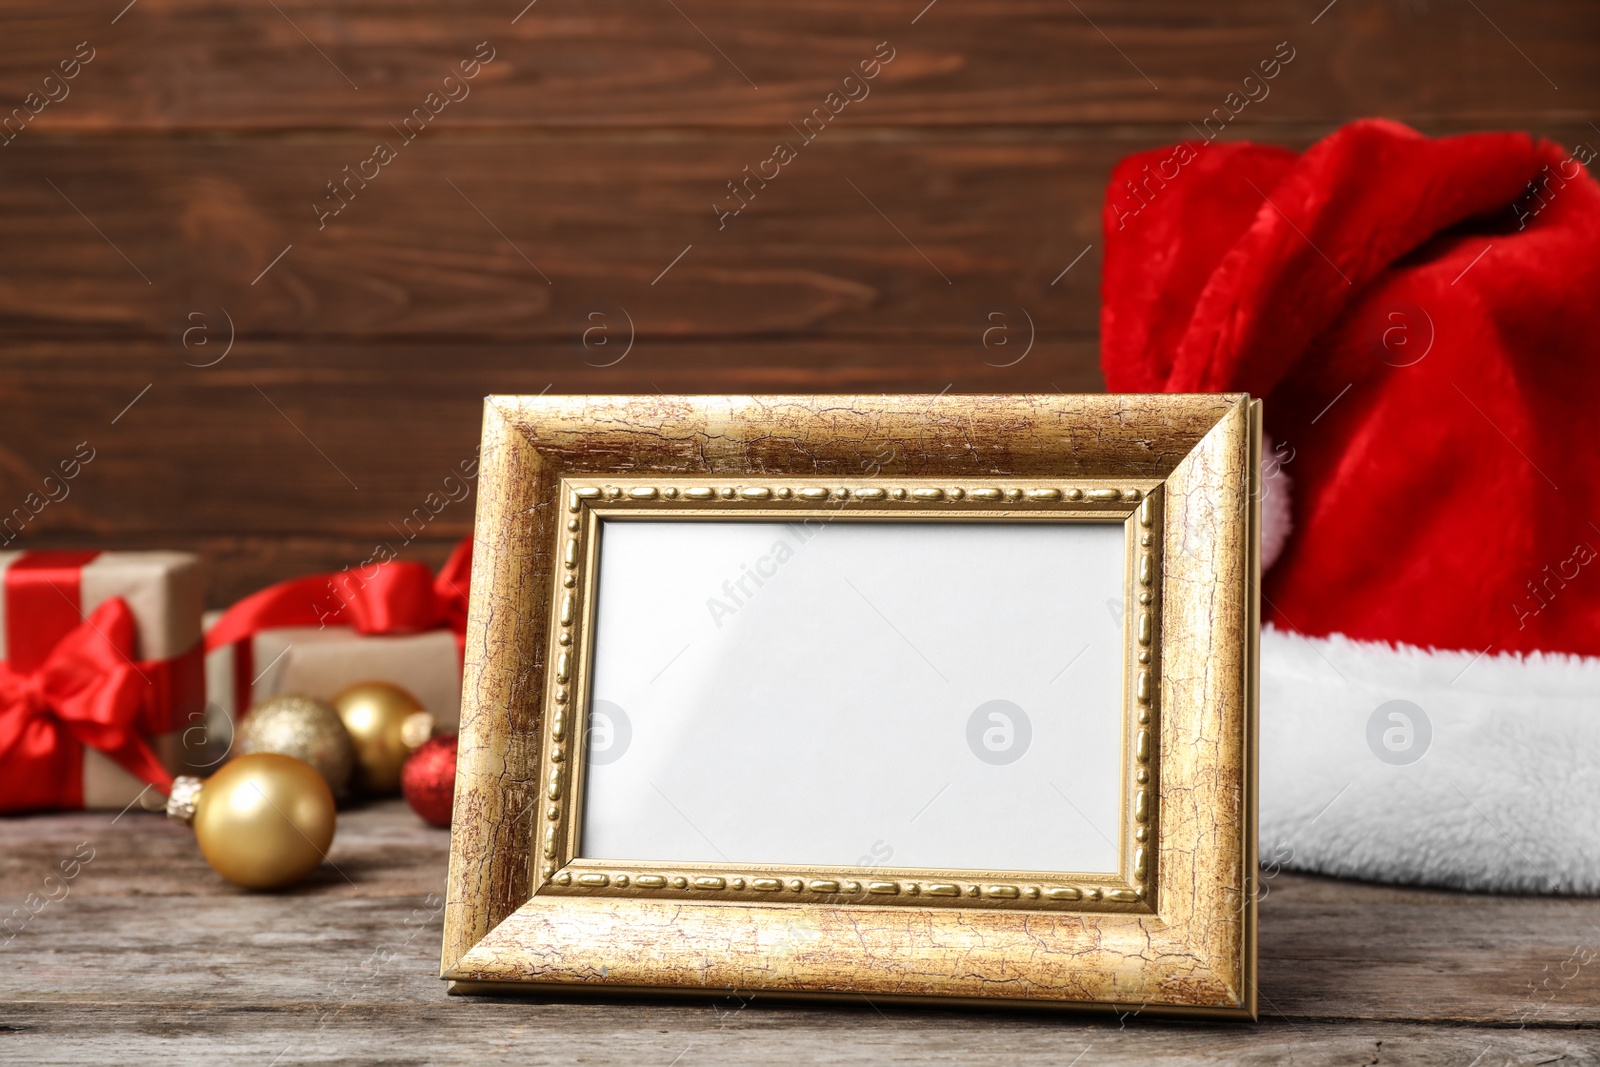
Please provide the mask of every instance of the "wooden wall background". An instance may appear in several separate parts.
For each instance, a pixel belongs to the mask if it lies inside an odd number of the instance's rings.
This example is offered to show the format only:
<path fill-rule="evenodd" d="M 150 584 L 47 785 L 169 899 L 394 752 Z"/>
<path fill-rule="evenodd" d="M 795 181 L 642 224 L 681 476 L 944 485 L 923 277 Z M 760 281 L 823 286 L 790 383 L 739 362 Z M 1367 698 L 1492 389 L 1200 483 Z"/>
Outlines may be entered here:
<path fill-rule="evenodd" d="M 209 556 L 215 605 L 291 573 L 358 563 L 387 541 L 476 447 L 482 396 L 491 392 L 1097 390 L 1099 211 L 1109 167 L 1123 154 L 1183 138 L 1285 40 L 1296 57 L 1223 135 L 1303 146 L 1354 116 L 1389 115 L 1433 134 L 1508 127 L 1598 145 L 1600 10 L 1587 0 L 1234 0 L 1201 4 L 1164 0 L 848 0 L 501 0 L 443 5 L 412 0 L 12 0 L 0 17 L 0 117 L 12 113 L 77 51 L 94 57 L 0 148 L 0 516 L 19 506 L 84 441 L 96 457 L 8 546 L 188 547 Z M 721 231 L 711 205 L 886 40 L 893 62 Z M 322 230 L 313 209 L 345 167 L 365 159 L 483 41 L 494 60 Z M 472 503 L 460 501 L 435 515 L 403 553 L 435 562 L 470 528 Z M 1012 347 L 984 347 L 983 331 L 1003 321 Z"/>

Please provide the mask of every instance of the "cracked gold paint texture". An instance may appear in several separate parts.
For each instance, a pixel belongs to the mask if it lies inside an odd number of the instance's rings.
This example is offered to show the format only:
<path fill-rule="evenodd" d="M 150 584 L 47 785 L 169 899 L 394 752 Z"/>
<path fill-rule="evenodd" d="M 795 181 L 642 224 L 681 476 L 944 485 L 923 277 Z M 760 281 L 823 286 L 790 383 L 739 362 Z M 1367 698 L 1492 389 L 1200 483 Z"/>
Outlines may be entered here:
<path fill-rule="evenodd" d="M 1099 396 L 490 397 L 486 402 L 455 811 L 441 972 L 455 992 L 737 992 L 742 996 L 841 996 L 1255 1016 L 1255 768 L 1259 403 L 1227 394 Z M 575 859 L 583 753 L 569 741 L 582 736 L 594 522 L 609 508 L 709 514 L 806 514 L 832 500 L 857 517 L 1080 518 L 1103 512 L 1127 520 L 1130 598 L 1128 651 L 1122 872 L 1116 882 L 1019 872 L 985 877 L 954 871 L 854 872 L 861 885 L 850 898 L 851 872 L 688 864 L 645 868 Z M 889 455 L 867 480 L 862 461 Z"/>

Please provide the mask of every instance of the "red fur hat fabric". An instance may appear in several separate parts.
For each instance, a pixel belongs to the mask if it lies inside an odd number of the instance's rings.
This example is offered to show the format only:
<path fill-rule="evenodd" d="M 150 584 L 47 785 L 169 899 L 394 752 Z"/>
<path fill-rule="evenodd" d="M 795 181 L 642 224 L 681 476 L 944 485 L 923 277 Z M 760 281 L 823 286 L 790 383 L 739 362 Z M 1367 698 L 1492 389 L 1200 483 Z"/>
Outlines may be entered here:
<path fill-rule="evenodd" d="M 1264 581 L 1263 617 L 1295 631 L 1472 651 L 1561 651 L 1600 656 L 1600 575 L 1583 574 L 1600 542 L 1600 455 L 1591 432 L 1600 379 L 1600 187 L 1566 151 L 1519 134 L 1485 134 L 1430 140 L 1390 121 L 1366 121 L 1345 127 L 1302 154 L 1244 143 L 1199 146 L 1188 165 L 1162 167 L 1171 151 L 1131 156 L 1114 171 L 1106 217 L 1102 368 L 1111 391 L 1246 391 L 1262 399 L 1277 461 L 1294 480 L 1294 535 Z"/>
<path fill-rule="evenodd" d="M 1578 671 L 1588 691 L 1569 693 L 1578 726 L 1507 697 L 1483 711 L 1493 721 L 1529 717 L 1534 755 L 1548 742 L 1564 749 L 1600 718 L 1600 691 L 1585 664 L 1540 654 L 1600 655 L 1600 454 L 1593 430 L 1600 375 L 1600 188 L 1584 168 L 1595 153 L 1504 132 L 1430 139 L 1392 121 L 1368 120 L 1346 126 L 1301 153 L 1250 143 L 1193 142 L 1134 155 L 1115 167 L 1104 212 L 1103 371 L 1110 391 L 1246 391 L 1265 400 L 1264 525 L 1268 535 L 1292 528 L 1278 555 L 1266 535 L 1261 615 L 1275 630 L 1263 638 L 1263 738 L 1299 715 L 1297 731 L 1327 741 L 1335 717 L 1364 730 L 1370 699 L 1431 693 L 1433 752 L 1406 769 L 1412 777 L 1368 784 L 1385 803 L 1430 803 L 1414 790 L 1428 776 L 1476 773 L 1452 720 L 1477 671 L 1488 685 L 1535 693 L 1556 673 Z M 1512 871 L 1526 865 L 1465 833 L 1467 860 L 1382 854 L 1350 860 L 1376 828 L 1344 824 L 1345 836 L 1295 849 L 1304 866 L 1383 877 L 1497 887 L 1600 888 L 1600 858 L 1575 865 L 1551 829 L 1549 877 Z M 1290 832 L 1318 801 L 1295 795 L 1306 811 L 1270 811 L 1272 782 L 1300 772 L 1292 752 L 1277 769 L 1263 740 L 1263 855 L 1269 823 Z M 1273 649 L 1284 660 L 1309 647 L 1335 669 L 1323 680 L 1284 682 Z M 1463 671 L 1465 681 L 1409 687 L 1431 658 Z M 1362 689 L 1361 674 L 1392 680 L 1334 710 L 1341 690 Z M 1545 818 L 1511 795 L 1500 810 L 1512 822 Z M 1351 748 L 1350 782 L 1371 771 L 1363 742 Z M 1600 789 L 1588 787 L 1587 821 L 1600 812 Z M 1520 788 L 1543 790 L 1548 764 Z M 1292 513 L 1275 523 L 1273 511 L 1292 501 Z"/>

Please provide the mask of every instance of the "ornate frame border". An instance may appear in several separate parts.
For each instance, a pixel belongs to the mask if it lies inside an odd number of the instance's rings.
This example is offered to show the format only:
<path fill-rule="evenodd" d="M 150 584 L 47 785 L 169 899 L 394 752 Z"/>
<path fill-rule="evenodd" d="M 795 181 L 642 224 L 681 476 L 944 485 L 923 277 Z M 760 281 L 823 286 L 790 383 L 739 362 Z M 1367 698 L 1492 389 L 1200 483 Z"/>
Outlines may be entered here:
<path fill-rule="evenodd" d="M 1242 396 L 948 397 L 545 397 L 488 398 L 442 975 L 455 993 L 550 988 L 670 988 L 794 995 L 855 992 L 896 997 L 1102 1005 L 1254 1015 L 1254 742 L 1259 405 Z M 577 858 L 585 761 L 571 741 L 584 735 L 599 525 L 608 518 L 801 519 L 823 515 L 854 521 L 1122 521 L 1128 530 L 1122 843 L 1116 875 L 949 871 L 611 863 Z M 1026 926 L 1025 946 L 1005 944 Z"/>
<path fill-rule="evenodd" d="M 1159 573 L 1161 547 L 1154 538 L 1161 484 L 1147 478 L 1130 485 L 1088 478 L 1069 485 L 1042 485 L 1038 479 L 992 479 L 964 485 L 930 479 L 884 479 L 890 485 L 842 486 L 837 480 L 810 478 L 764 479 L 758 484 L 735 479 L 562 477 L 559 492 L 569 514 L 560 531 L 555 614 L 545 706 L 553 709 L 546 722 L 540 761 L 546 806 L 536 874 L 537 893 L 816 901 L 937 907 L 1009 907 L 1028 910 L 1150 910 L 1148 880 L 1153 853 L 1155 673 L 1160 661 L 1155 575 Z M 570 740 L 586 736 L 588 671 L 600 525 L 603 521 L 652 517 L 675 520 L 1014 521 L 1117 521 L 1128 528 L 1125 634 L 1124 697 L 1123 839 L 1116 876 L 1005 872 L 974 880 L 972 870 L 812 869 L 802 866 L 681 864 L 668 867 L 610 863 L 578 858 L 585 768 Z"/>

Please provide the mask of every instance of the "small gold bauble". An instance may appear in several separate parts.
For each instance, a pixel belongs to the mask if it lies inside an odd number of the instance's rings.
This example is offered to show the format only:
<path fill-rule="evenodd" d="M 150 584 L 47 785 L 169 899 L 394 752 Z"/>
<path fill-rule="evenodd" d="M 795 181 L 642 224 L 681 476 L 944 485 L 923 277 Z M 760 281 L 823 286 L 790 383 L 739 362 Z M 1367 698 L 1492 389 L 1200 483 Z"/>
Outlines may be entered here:
<path fill-rule="evenodd" d="M 401 772 L 407 758 L 431 730 L 431 715 L 426 731 L 417 729 L 420 721 L 414 716 L 427 714 L 415 697 L 400 687 L 381 681 L 369 681 L 349 686 L 334 697 L 332 701 L 353 743 L 356 760 L 356 786 L 368 794 L 393 794 L 399 791 Z"/>
<path fill-rule="evenodd" d="M 305 877 L 323 860 L 335 834 L 336 812 L 334 798 L 323 777 L 307 763 L 281 754 L 263 753 L 236 757 L 198 787 L 198 795 L 190 798 L 193 809 L 192 823 L 200 849 L 210 865 L 227 880 L 248 888 L 269 889 L 289 885 Z"/>
<path fill-rule="evenodd" d="M 282 694 L 268 699 L 252 708 L 238 728 L 238 750 L 239 754 L 276 753 L 304 761 L 320 773 L 336 797 L 344 795 L 354 767 L 355 753 L 351 739 L 337 711 L 328 703 L 298 694 Z"/>

